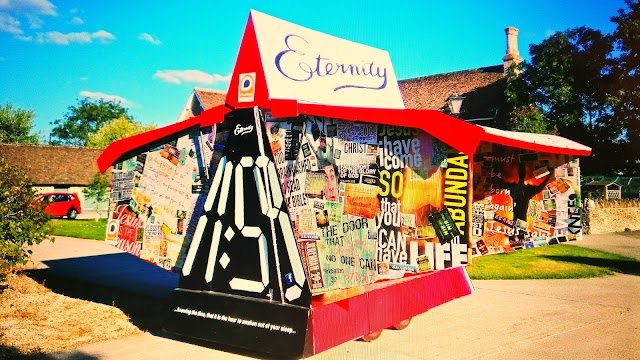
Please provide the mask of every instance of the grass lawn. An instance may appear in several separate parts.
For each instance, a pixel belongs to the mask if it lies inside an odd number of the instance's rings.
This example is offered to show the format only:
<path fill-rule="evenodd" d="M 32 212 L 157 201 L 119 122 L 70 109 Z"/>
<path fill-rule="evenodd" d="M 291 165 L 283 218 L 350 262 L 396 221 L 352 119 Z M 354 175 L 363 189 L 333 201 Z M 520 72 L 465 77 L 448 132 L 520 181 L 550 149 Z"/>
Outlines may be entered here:
<path fill-rule="evenodd" d="M 623 256 L 567 244 L 554 245 L 516 251 L 504 254 L 493 255 L 473 258 L 472 265 L 467 267 L 470 278 L 480 280 L 521 279 L 570 279 L 595 277 L 614 274 L 614 272 L 640 274 L 640 261 Z"/>
<path fill-rule="evenodd" d="M 52 219 L 50 223 L 53 229 L 53 236 L 65 236 L 79 238 L 101 240 L 105 240 L 106 226 L 107 219 L 101 219 L 97 221 L 93 219 L 80 220 L 78 219 L 74 220 L 64 219 Z"/>
<path fill-rule="evenodd" d="M 629 273 L 640 275 L 640 261 L 623 256 L 567 244 L 560 244 L 516 251 L 510 253 L 478 257 L 474 258 L 471 266 L 467 267 L 470 278 L 478 280 L 526 279 L 565 279 L 586 278 L 610 275 L 616 272 Z M 52 219 L 51 224 L 54 236 L 64 236 L 88 239 L 104 240 L 106 228 L 106 218 L 96 221 L 92 219 L 84 220 Z"/>

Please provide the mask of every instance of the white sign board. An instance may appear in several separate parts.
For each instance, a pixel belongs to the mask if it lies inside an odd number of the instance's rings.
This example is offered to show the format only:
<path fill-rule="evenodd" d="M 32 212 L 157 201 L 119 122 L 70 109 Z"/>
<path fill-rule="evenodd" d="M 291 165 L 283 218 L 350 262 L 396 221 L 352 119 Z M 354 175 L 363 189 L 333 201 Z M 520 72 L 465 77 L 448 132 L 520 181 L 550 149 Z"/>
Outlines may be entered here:
<path fill-rule="evenodd" d="M 302 102 L 341 106 L 400 109 L 404 106 L 388 52 L 328 35 L 293 24 L 253 10 L 251 14 L 270 98 L 279 99 L 295 99 Z"/>

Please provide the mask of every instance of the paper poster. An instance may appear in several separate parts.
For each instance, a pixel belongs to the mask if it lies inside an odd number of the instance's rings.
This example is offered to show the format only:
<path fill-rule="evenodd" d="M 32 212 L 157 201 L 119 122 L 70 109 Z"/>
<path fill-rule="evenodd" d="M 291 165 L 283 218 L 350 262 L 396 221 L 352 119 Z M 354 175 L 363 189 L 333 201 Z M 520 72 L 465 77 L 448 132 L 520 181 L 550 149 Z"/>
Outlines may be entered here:
<path fill-rule="evenodd" d="M 266 123 L 269 144 L 274 155 L 289 211 L 294 217 L 294 226 L 300 242 L 314 234 L 319 267 L 322 271 L 322 287 L 318 281 L 311 292 L 317 293 L 371 283 L 379 279 L 401 277 L 408 273 L 414 273 L 463 264 L 467 262 L 466 239 L 459 235 L 465 231 L 470 221 L 466 208 L 468 197 L 468 159 L 419 130 L 392 126 L 360 123 L 310 116 L 301 116 L 294 119 L 277 120 L 272 119 Z M 436 246 L 437 238 L 436 225 L 441 233 L 440 221 L 434 226 L 429 217 L 447 210 L 450 234 L 456 234 L 447 240 L 454 243 L 449 248 Z M 296 156 L 287 152 L 290 147 L 292 128 L 300 129 L 300 145 Z M 307 240 L 297 246 L 303 254 L 310 247 Z M 310 273 L 310 265 L 305 264 L 308 277 L 319 276 Z M 447 194 L 445 182 L 455 184 Z M 309 261 L 306 255 L 302 255 L 304 261 Z"/>
<path fill-rule="evenodd" d="M 193 141 L 185 136 L 170 143 L 164 144 L 155 149 L 138 155 L 115 165 L 112 171 L 112 182 L 109 220 L 111 229 L 107 234 L 107 239 L 120 248 L 143 259 L 169 270 L 177 265 L 184 254 L 186 232 L 199 192 L 192 189 L 202 187 L 201 173 L 196 158 L 196 152 Z"/>
<path fill-rule="evenodd" d="M 497 252 L 510 251 L 558 243 L 565 239 L 579 239 L 582 235 L 580 215 L 581 211 L 580 204 L 581 200 L 579 176 L 578 159 L 560 155 L 540 153 L 525 153 L 521 150 L 490 143 L 476 157 L 474 172 L 473 235 L 474 255 L 485 255 Z"/>

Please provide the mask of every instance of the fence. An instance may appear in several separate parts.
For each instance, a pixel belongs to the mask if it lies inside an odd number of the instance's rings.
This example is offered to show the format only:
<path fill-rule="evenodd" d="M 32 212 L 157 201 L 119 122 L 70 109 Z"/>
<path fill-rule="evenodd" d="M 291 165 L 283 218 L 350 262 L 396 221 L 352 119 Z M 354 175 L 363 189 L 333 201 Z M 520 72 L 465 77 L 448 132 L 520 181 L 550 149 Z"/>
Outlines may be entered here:
<path fill-rule="evenodd" d="M 640 230 L 640 199 L 626 199 L 606 200 L 598 199 L 594 200 L 586 199 L 583 208 L 583 229 L 585 234 L 598 234 L 614 232 L 631 231 Z"/>

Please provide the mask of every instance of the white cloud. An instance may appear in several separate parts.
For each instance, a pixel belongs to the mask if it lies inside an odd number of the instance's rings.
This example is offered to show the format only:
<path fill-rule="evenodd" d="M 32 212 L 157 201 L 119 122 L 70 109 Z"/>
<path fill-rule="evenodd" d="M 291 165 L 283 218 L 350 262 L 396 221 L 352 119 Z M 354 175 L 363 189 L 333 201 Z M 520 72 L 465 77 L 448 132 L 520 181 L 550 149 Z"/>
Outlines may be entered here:
<path fill-rule="evenodd" d="M 157 45 L 161 44 L 161 41 L 160 41 L 153 36 L 147 33 L 141 33 L 138 37 L 138 39 Z"/>
<path fill-rule="evenodd" d="M 83 81 L 87 81 L 89 78 L 88 76 L 84 76 L 79 78 L 81 79 L 79 80 Z"/>
<path fill-rule="evenodd" d="M 547 38 L 555 34 L 558 31 L 551 29 L 547 30 L 546 30 L 544 34 L 546 38 Z"/>
<path fill-rule="evenodd" d="M 0 56 L 0 62 L 3 62 L 7 60 L 3 57 L 1 56 Z"/>
<path fill-rule="evenodd" d="M 8 14 L 0 13 L 0 31 L 7 32 L 13 34 L 21 34 L 24 32 L 20 28 L 20 22 Z"/>
<path fill-rule="evenodd" d="M 76 16 L 77 17 L 73 17 L 70 21 L 71 24 L 80 25 L 80 24 L 84 24 L 84 22 L 81 18 Z"/>
<path fill-rule="evenodd" d="M 44 33 L 38 33 L 36 41 L 40 43 L 52 43 L 60 45 L 68 45 L 71 43 L 91 43 L 95 39 L 103 43 L 107 43 L 116 38 L 112 34 L 104 30 L 100 30 L 94 33 L 82 32 L 73 32 L 65 34 L 55 31 Z"/>
<path fill-rule="evenodd" d="M 96 32 L 94 32 L 91 36 L 92 38 L 97 39 L 103 43 L 107 43 L 110 42 L 115 39 L 114 35 L 104 30 L 100 30 Z"/>
<path fill-rule="evenodd" d="M 53 32 L 41 33 L 37 33 L 37 42 L 42 43 L 46 42 L 49 43 L 54 43 L 60 45 L 68 45 L 73 42 L 76 43 L 89 43 L 92 41 L 89 33 L 85 32 L 75 32 L 64 34 L 57 31 L 51 31 Z"/>
<path fill-rule="evenodd" d="M 47 0 L 0 0 L 0 9 L 5 10 L 19 12 L 23 12 L 29 14 L 35 14 L 44 15 L 57 16 L 56 7 L 52 3 Z"/>
<path fill-rule="evenodd" d="M 99 92 L 82 91 L 78 94 L 83 97 L 86 97 L 98 100 L 101 99 L 105 101 L 112 101 L 119 102 L 123 106 L 131 106 L 133 103 L 120 96 L 116 95 L 111 95 Z"/>
<path fill-rule="evenodd" d="M 21 27 L 21 22 L 16 19 L 16 17 L 24 17 L 28 22 L 31 29 L 40 29 L 45 22 L 39 17 L 44 16 L 57 16 L 56 9 L 54 5 L 47 0 L 0 0 L 0 32 L 7 32 L 15 35 L 17 39 L 24 40 L 24 37 L 16 36 L 24 33 Z"/>
<path fill-rule="evenodd" d="M 33 41 L 33 36 L 32 36 L 14 35 L 15 38 L 22 41 L 29 42 Z"/>
<path fill-rule="evenodd" d="M 214 80 L 216 82 L 229 82 L 231 78 L 231 75 L 224 76 L 216 74 L 213 74 Z"/>
<path fill-rule="evenodd" d="M 216 74 L 208 74 L 199 70 L 159 70 L 152 76 L 167 82 L 176 84 L 187 83 L 199 83 L 209 85 L 220 82 L 229 82 L 231 76 L 224 76 Z"/>
<path fill-rule="evenodd" d="M 27 18 L 29 22 L 31 30 L 32 29 L 40 29 L 44 23 L 44 21 L 39 17 L 35 15 L 26 15 Z"/>

